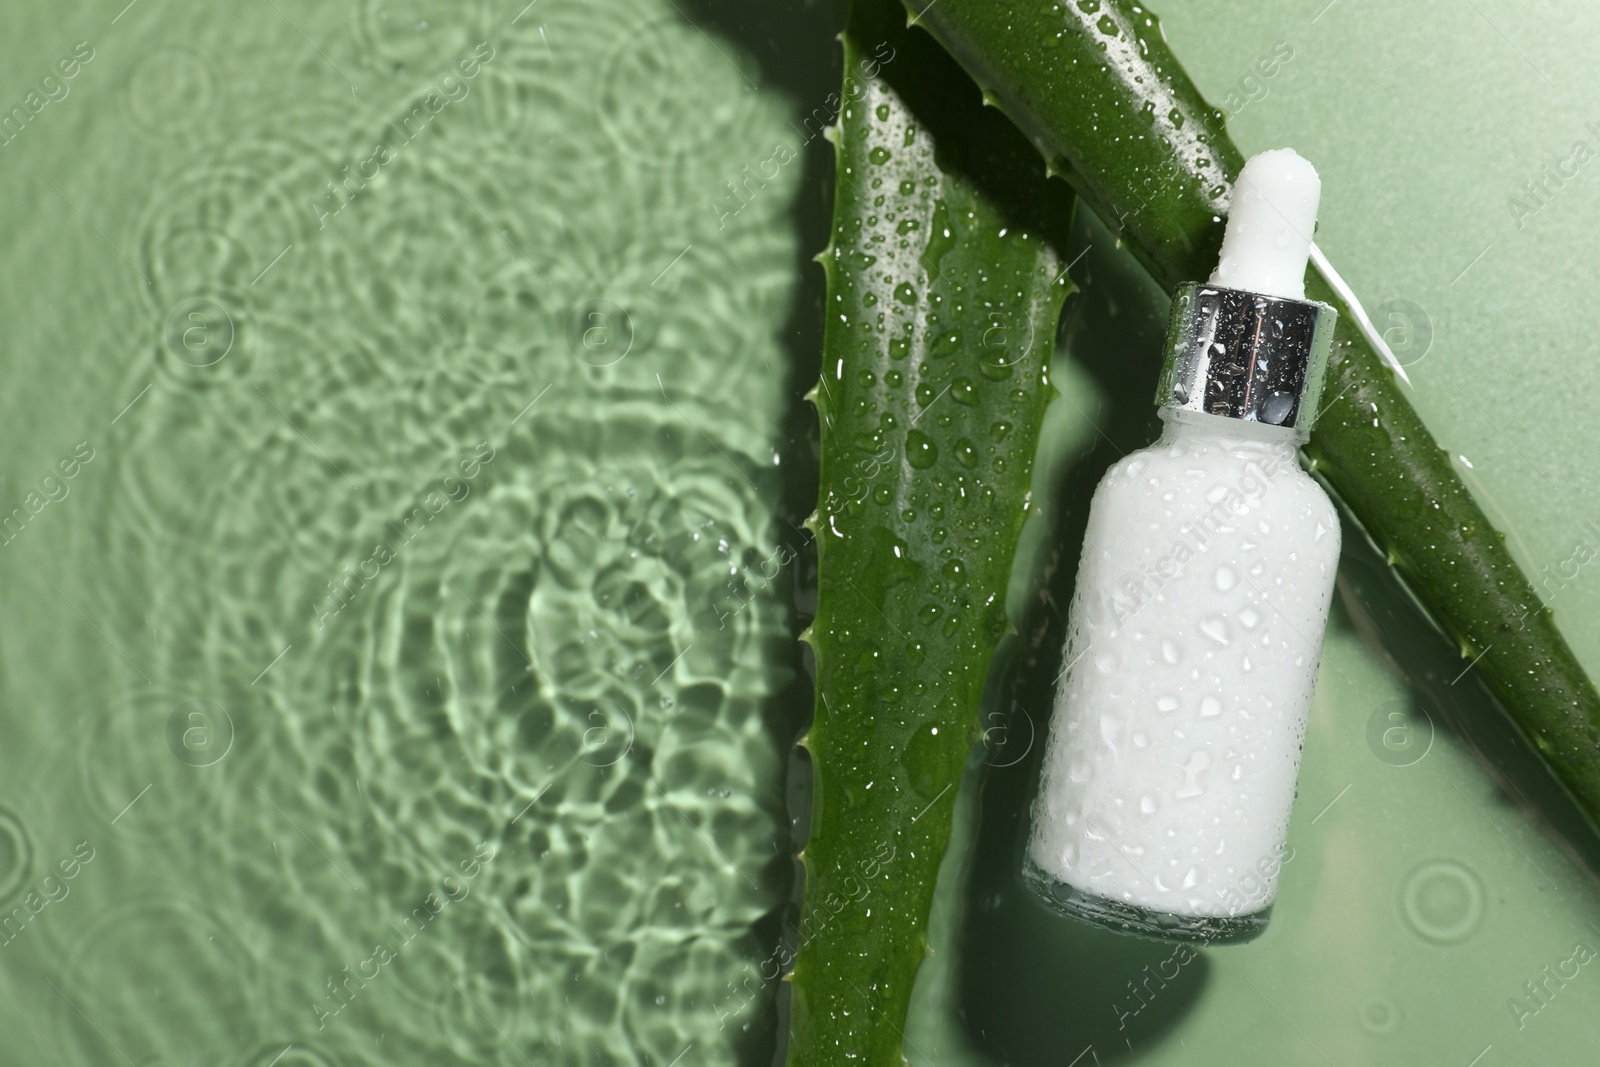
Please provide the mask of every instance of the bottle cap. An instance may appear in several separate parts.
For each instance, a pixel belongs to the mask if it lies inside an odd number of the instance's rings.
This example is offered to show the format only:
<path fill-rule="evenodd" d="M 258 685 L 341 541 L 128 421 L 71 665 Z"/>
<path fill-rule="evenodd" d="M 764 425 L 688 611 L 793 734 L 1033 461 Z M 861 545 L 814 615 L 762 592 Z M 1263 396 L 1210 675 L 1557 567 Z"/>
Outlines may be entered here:
<path fill-rule="evenodd" d="M 1304 299 L 1304 279 L 1321 187 L 1313 167 L 1290 149 L 1260 153 L 1248 160 L 1236 183 L 1218 267 L 1209 282 L 1183 284 L 1174 300 L 1157 400 L 1159 405 L 1306 430 L 1314 420 L 1337 312 L 1329 305 Z"/>

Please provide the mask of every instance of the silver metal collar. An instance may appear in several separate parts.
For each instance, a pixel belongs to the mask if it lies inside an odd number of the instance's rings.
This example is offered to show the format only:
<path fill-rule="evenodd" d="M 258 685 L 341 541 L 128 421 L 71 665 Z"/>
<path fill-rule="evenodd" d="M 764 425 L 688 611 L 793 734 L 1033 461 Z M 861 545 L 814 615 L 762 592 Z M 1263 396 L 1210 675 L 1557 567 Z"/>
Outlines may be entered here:
<path fill-rule="evenodd" d="M 1156 400 L 1159 405 L 1307 431 L 1315 417 L 1337 312 L 1329 305 L 1191 282 L 1180 287 L 1173 304 L 1167 339 L 1167 349 Z"/>

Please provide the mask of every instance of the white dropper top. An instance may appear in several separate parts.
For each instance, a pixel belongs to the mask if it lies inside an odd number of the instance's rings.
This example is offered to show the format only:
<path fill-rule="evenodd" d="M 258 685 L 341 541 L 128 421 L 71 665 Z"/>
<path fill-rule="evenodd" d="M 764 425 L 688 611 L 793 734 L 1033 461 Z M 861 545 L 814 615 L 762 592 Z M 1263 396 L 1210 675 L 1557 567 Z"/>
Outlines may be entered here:
<path fill-rule="evenodd" d="M 1296 300 L 1304 300 L 1304 277 L 1315 227 L 1320 196 L 1320 180 L 1313 166 L 1290 148 L 1262 152 L 1248 159 L 1234 185 L 1233 196 L 1218 265 L 1209 281 L 1215 285 Z"/>

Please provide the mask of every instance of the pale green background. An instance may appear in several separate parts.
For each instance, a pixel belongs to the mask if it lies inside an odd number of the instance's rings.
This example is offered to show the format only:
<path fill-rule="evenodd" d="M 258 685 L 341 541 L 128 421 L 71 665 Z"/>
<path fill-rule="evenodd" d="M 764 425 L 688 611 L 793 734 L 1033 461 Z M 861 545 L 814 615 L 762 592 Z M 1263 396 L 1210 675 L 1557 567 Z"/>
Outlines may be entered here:
<path fill-rule="evenodd" d="M 9 374 L 0 398 L 0 503 L 7 512 L 80 440 L 96 457 L 0 554 L 0 907 L 18 907 L 79 840 L 96 856 L 0 955 L 0 1065 L 761 1064 L 773 1054 L 774 1011 L 760 979 L 791 885 L 783 771 L 808 700 L 793 639 L 795 567 L 729 617 L 728 576 L 793 544 L 813 473 L 798 398 L 814 376 L 829 149 L 798 126 L 837 83 L 837 9 L 638 0 L 183 3 L 12 4 L 0 33 L 0 106 L 12 107 L 81 39 L 97 56 L 0 156 L 0 306 Z M 1326 184 L 1320 242 L 1371 309 L 1402 300 L 1425 310 L 1433 343 L 1407 349 L 1415 401 L 1531 571 L 1560 564 L 1597 519 L 1585 433 L 1600 381 L 1589 354 L 1590 236 L 1600 230 L 1600 163 L 1590 164 L 1519 231 L 1505 201 L 1600 119 L 1600 97 L 1587 88 L 1600 11 L 1576 0 L 1506 9 L 1473 2 L 1290 4 L 1196 0 L 1162 10 L 1172 46 L 1217 103 L 1280 41 L 1296 53 L 1231 124 L 1246 151 L 1292 143 L 1320 167 Z M 1387 766 L 1366 743 L 1371 715 L 1413 701 L 1343 612 L 1330 630 L 1278 911 L 1264 939 L 1208 953 L 1192 1000 L 1131 1056 L 1170 1064 L 1584 1063 L 1599 1036 L 1600 976 L 1590 964 L 1520 1031 L 1506 1001 L 1579 942 L 1600 949 L 1593 884 L 1443 727 L 1415 766 Z M 917 1064 L 1056 1063 L 1114 1062 L 1118 1047 L 1053 1041 L 1048 1009 L 997 1034 L 959 1026 L 950 938 L 961 886 L 952 878 L 940 903 L 941 941 L 908 1034 Z M 1078 343 L 1128 328 L 1128 373 L 1154 377 L 1147 353 L 1160 302 L 1086 223 Z M 325 229 L 308 203 L 483 39 L 497 48 L 483 72 Z M 1092 351 L 1064 353 L 1037 498 L 1111 457 L 1089 423 L 1115 410 Z M 360 960 L 482 840 L 496 859 L 324 1029 L 313 1007 L 328 976 Z M 482 439 L 496 458 L 323 629 L 313 606 Z M 189 299 L 213 300 L 233 318 L 234 346 L 207 368 L 178 361 L 167 321 Z M 1600 583 L 1586 569 L 1551 601 L 1580 655 L 1599 674 Z M 227 710 L 233 745 L 206 767 L 168 726 L 196 699 Z M 801 154 L 732 216 L 725 186 L 782 144 Z M 1012 962 L 1020 982 L 1093 967 L 1041 943 Z M 1122 993 L 1090 976 L 1061 997 L 1103 1022 Z M 1120 417 L 1111 434 L 1126 443 L 1149 428 Z"/>

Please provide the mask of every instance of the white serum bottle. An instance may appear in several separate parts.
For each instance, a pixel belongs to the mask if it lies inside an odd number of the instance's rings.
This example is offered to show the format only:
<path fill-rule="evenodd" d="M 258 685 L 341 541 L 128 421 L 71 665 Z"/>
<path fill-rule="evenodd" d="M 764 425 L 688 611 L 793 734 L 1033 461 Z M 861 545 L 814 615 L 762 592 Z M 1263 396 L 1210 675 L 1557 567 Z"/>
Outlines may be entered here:
<path fill-rule="evenodd" d="M 1275 894 L 1340 548 L 1338 517 L 1326 494 L 1297 461 L 1316 413 L 1335 314 L 1330 306 L 1305 300 L 1303 281 L 1321 190 L 1316 171 L 1291 149 L 1250 158 L 1235 186 L 1219 264 L 1209 282 L 1185 284 L 1175 298 L 1157 401 L 1165 427 L 1159 442 L 1113 465 L 1094 493 L 1072 602 L 1064 661 L 1024 865 L 1025 881 L 1050 904 L 1070 914 L 1126 932 L 1210 943 L 1247 940 L 1264 930 Z"/>

